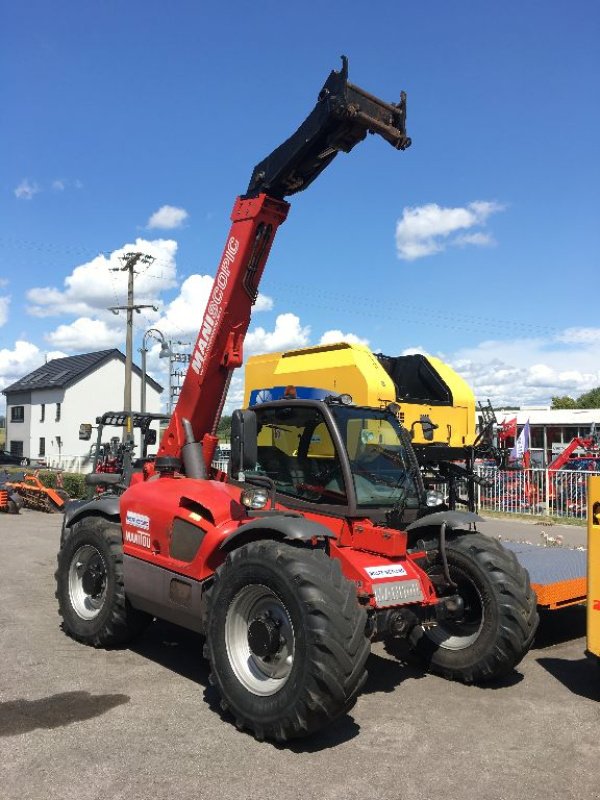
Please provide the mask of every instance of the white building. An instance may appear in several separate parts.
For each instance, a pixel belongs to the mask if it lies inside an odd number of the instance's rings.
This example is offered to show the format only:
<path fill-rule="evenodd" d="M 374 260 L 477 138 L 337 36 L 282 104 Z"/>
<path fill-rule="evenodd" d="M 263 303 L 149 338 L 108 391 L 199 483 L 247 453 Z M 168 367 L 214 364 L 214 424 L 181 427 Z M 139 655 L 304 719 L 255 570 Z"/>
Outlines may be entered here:
<path fill-rule="evenodd" d="M 124 402 L 125 356 L 117 348 L 51 360 L 3 390 L 7 402 L 6 425 L 6 448 L 13 454 L 33 459 L 45 459 L 49 464 L 71 468 L 86 467 L 90 453 L 90 441 L 79 441 L 79 427 L 81 423 L 95 424 L 97 417 L 108 411 L 122 411 Z M 162 387 L 150 377 L 146 377 L 146 412 L 160 413 Z M 142 371 L 134 364 L 132 379 L 132 407 L 134 411 L 140 407 Z"/>
<path fill-rule="evenodd" d="M 522 407 L 518 410 L 496 410 L 496 415 L 499 425 L 517 418 L 517 436 L 528 421 L 530 426 L 530 442 L 532 465 L 544 467 L 551 463 L 554 457 L 562 452 L 573 439 L 579 437 L 584 438 L 589 437 L 593 425 L 600 434 L 600 409 L 554 409 L 544 406 Z M 514 436 L 507 439 L 507 447 L 514 445 Z"/>

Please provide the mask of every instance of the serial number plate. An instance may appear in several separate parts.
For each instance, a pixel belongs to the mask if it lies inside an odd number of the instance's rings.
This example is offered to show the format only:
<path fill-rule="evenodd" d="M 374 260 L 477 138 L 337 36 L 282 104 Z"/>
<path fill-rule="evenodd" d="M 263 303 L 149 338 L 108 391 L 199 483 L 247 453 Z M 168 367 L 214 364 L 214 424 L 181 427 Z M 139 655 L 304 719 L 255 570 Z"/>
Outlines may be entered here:
<path fill-rule="evenodd" d="M 374 584 L 373 589 L 376 602 L 379 607 L 384 607 L 422 601 L 423 595 L 419 581 L 415 579 L 404 581 L 391 582 Z"/>

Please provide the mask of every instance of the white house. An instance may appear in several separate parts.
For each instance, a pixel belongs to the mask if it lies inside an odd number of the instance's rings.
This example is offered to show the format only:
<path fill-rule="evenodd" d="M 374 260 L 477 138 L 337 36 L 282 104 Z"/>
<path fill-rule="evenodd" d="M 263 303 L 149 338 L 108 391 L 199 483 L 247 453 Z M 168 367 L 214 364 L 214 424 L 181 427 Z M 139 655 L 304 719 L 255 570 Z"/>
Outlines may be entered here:
<path fill-rule="evenodd" d="M 11 453 L 33 459 L 46 459 L 49 463 L 70 468 L 82 466 L 89 460 L 90 442 L 79 440 L 79 427 L 81 423 L 95 424 L 97 417 L 108 411 L 122 411 L 124 402 L 125 356 L 117 348 L 51 360 L 3 390 L 7 402 L 6 425 L 6 446 Z M 146 376 L 146 412 L 160 413 L 162 388 L 155 380 Z M 132 410 L 140 409 L 142 371 L 134 364 L 132 378 Z"/>

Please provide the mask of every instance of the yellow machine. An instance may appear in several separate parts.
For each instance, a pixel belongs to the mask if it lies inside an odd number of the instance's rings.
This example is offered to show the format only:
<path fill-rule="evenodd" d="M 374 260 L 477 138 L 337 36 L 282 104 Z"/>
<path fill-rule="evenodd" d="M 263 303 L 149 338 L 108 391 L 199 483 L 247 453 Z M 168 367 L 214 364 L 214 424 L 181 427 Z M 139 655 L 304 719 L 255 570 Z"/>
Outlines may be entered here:
<path fill-rule="evenodd" d="M 445 485 L 448 507 L 477 511 L 475 484 L 484 482 L 472 468 L 477 457 L 496 457 L 493 446 L 481 433 L 477 438 L 475 431 L 475 396 L 468 384 L 447 365 L 437 358 L 421 355 L 391 357 L 372 353 L 367 346 L 355 344 L 338 343 L 253 357 L 247 361 L 244 402 L 247 407 L 269 401 L 295 397 L 302 399 L 323 399 L 332 394 L 349 394 L 357 406 L 382 407 L 394 402 L 398 405 L 400 420 L 411 433 L 413 447 L 426 487 L 435 488 Z M 586 566 L 584 552 L 539 547 L 526 543 L 504 542 L 528 571 L 541 607 L 553 610 L 586 601 Z M 588 605 L 588 646 L 590 652 L 600 656 L 600 481 L 600 477 L 590 479 L 589 597 L 593 598 Z M 259 444 L 274 446 L 291 455 L 298 445 L 298 432 L 290 428 L 260 431 Z M 333 445 L 324 425 L 322 431 L 315 431 L 308 455 L 323 459 L 333 453 Z M 352 446 L 367 451 L 385 443 L 385 431 L 366 429 Z M 494 419 L 493 415 L 486 420 L 487 408 L 480 408 L 482 428 L 490 431 Z"/>
<path fill-rule="evenodd" d="M 367 346 L 342 342 L 280 353 L 274 353 L 252 357 L 247 361 L 244 403 L 246 407 L 268 400 L 282 399 L 294 392 L 296 397 L 321 399 L 328 394 L 350 394 L 355 404 L 373 407 L 383 407 L 394 401 L 399 407 L 400 422 L 413 434 L 413 444 L 440 445 L 460 448 L 473 445 L 476 437 L 475 400 L 473 392 L 465 381 L 440 359 L 420 354 L 394 357 L 374 354 Z M 422 425 L 429 421 L 436 427 Z"/>
<path fill-rule="evenodd" d="M 600 659 L 600 476 L 591 476 L 588 480 L 588 551 L 587 556 L 588 560 L 587 569 L 588 580 L 587 627 L 587 651 L 592 656 Z"/>

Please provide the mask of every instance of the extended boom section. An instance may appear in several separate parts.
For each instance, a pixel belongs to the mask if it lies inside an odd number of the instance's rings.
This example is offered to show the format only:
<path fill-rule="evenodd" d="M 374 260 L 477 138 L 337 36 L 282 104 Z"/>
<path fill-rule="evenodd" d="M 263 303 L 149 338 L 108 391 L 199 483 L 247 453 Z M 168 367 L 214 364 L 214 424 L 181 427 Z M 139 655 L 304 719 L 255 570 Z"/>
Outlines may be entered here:
<path fill-rule="evenodd" d="M 255 167 L 247 191 L 247 196 L 254 196 L 263 191 L 273 197 L 283 198 L 303 190 L 326 168 L 340 151 L 347 153 L 370 133 L 378 133 L 398 150 L 406 150 L 412 142 L 406 134 L 406 94 L 402 92 L 399 104 L 389 104 L 349 82 L 347 57 L 342 57 L 342 71 L 332 71 L 318 96 L 317 104 L 309 116 L 292 136 Z"/>
<path fill-rule="evenodd" d="M 342 70 L 332 71 L 319 94 L 316 106 L 297 131 L 254 169 L 246 194 L 237 199 L 231 216 L 232 224 L 209 298 L 190 364 L 173 416 L 160 445 L 159 454 L 179 457 L 186 440 L 183 419 L 190 421 L 195 440 L 203 440 L 205 458 L 208 464 L 217 441 L 214 435 L 222 411 L 233 369 L 241 366 L 243 359 L 243 343 L 249 325 L 252 307 L 258 294 L 258 287 L 278 227 L 285 220 L 289 207 L 283 198 L 303 190 L 319 175 L 340 151 L 348 152 L 370 132 L 381 136 L 398 150 L 405 150 L 412 142 L 406 135 L 406 97 L 403 91 L 399 104 L 389 104 L 348 82 L 348 61 L 342 56 Z"/>

